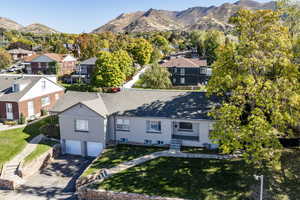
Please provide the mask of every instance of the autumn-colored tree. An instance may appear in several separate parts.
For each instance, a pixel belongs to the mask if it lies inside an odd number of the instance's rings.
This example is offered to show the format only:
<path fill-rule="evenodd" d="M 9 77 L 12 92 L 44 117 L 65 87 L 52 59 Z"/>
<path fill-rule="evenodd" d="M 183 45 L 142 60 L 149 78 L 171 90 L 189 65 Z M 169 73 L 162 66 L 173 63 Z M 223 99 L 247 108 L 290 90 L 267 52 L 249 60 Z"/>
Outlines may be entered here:
<path fill-rule="evenodd" d="M 125 75 L 121 70 L 118 63 L 117 59 L 114 58 L 110 52 L 102 51 L 100 52 L 99 52 L 97 56 L 96 67 L 93 75 L 92 82 L 94 86 L 99 87 L 118 87 L 125 82 Z"/>
<path fill-rule="evenodd" d="M 300 113 L 299 110 L 300 106 L 299 83 L 299 67 L 292 63 L 293 57 L 290 35 L 288 29 L 281 24 L 280 13 L 268 10 L 252 11 L 246 10 L 240 10 L 235 16 L 231 17 L 230 22 L 235 26 L 234 31 L 239 41 L 236 45 L 228 41 L 218 49 L 217 59 L 213 66 L 213 76 L 209 82 L 208 89 L 209 94 L 220 96 L 223 101 L 221 106 L 215 108 L 210 114 L 216 121 L 213 132 L 211 134 L 212 139 L 219 142 L 220 146 L 224 153 L 231 153 L 235 151 L 240 150 L 246 161 L 257 166 L 263 166 L 278 161 L 280 153 L 281 145 L 279 141 L 279 137 L 288 137 L 293 135 L 293 129 L 299 122 Z"/>
<path fill-rule="evenodd" d="M 146 40 L 141 38 L 138 38 L 128 45 L 128 50 L 131 54 L 135 62 L 141 65 L 145 65 L 149 63 L 151 58 L 151 56 L 153 49 L 152 45 Z"/>
<path fill-rule="evenodd" d="M 0 48 L 0 69 L 2 69 L 6 68 L 12 63 L 12 59 L 10 54 L 6 51 L 5 50 Z"/>
<path fill-rule="evenodd" d="M 121 72 L 125 74 L 126 78 L 128 78 L 133 75 L 134 71 L 135 71 L 133 65 L 133 60 L 126 51 L 122 50 L 114 51 L 112 55 L 119 67 L 121 71 Z"/>

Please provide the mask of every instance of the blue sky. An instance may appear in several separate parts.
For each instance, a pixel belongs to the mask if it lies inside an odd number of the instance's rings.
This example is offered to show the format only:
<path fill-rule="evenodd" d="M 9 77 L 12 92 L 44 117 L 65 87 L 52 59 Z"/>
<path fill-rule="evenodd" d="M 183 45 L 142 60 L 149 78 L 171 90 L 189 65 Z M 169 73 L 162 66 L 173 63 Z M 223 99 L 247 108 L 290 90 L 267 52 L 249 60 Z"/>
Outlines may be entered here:
<path fill-rule="evenodd" d="M 182 10 L 190 7 L 201 6 L 221 5 L 226 2 L 234 2 L 238 0 L 1 0 L 0 12 L 0 16 L 9 18 L 23 25 L 28 25 L 32 23 L 41 23 L 63 32 L 74 33 L 88 32 L 106 23 L 112 19 L 123 13 L 131 12 L 139 10 L 147 10 L 150 8 L 172 10 Z M 260 2 L 266 2 L 269 0 L 257 0 Z"/>

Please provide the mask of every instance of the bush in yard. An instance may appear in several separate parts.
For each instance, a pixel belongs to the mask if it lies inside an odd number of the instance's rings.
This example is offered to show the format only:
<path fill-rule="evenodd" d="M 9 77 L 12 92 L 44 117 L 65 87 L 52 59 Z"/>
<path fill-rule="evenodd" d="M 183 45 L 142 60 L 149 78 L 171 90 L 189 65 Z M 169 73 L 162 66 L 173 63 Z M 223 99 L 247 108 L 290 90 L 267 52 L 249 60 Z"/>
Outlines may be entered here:
<path fill-rule="evenodd" d="M 19 120 L 19 124 L 23 125 L 24 124 L 26 123 L 26 119 L 23 113 L 21 113 L 20 116 Z"/>
<path fill-rule="evenodd" d="M 47 123 L 43 125 L 39 128 L 40 133 L 44 134 L 46 136 L 57 139 L 60 139 L 60 131 L 59 127 L 58 118 L 57 116 L 49 116 L 47 119 Z"/>
<path fill-rule="evenodd" d="M 4 121 L 5 126 L 6 125 L 13 126 L 17 124 L 17 122 L 15 121 Z"/>
<path fill-rule="evenodd" d="M 48 111 L 44 109 L 41 109 L 41 116 L 45 116 L 48 115 Z"/>

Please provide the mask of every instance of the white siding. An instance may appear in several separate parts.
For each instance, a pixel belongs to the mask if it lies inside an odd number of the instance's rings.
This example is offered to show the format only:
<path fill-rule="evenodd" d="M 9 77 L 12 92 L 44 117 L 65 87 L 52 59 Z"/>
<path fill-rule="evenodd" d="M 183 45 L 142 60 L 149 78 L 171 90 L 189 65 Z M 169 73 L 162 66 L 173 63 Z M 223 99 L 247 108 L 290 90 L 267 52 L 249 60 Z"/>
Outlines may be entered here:
<path fill-rule="evenodd" d="M 199 141 L 183 140 L 183 146 L 192 146 L 199 147 L 203 146 L 203 144 L 207 143 L 211 143 L 209 136 L 209 124 L 214 122 L 207 120 L 177 120 L 173 119 L 155 118 L 149 118 L 127 117 L 120 117 L 116 116 L 117 119 L 130 119 L 130 131 L 116 131 L 116 138 L 119 142 L 122 137 L 128 139 L 128 142 L 139 143 L 143 144 L 145 139 L 152 140 L 152 144 L 156 144 L 157 141 L 160 140 L 164 142 L 164 144 L 169 144 L 172 138 L 173 126 L 173 122 L 179 122 L 181 121 L 192 122 L 194 127 L 193 128 L 199 135 Z M 157 121 L 157 120 L 161 121 L 161 133 L 148 133 L 146 129 L 146 124 L 147 120 Z"/>
<path fill-rule="evenodd" d="M 45 78 L 42 78 L 19 100 L 21 101 L 33 99 L 37 97 L 42 96 L 53 93 L 63 91 L 64 89 L 58 85 L 49 80 Z M 46 87 L 44 90 L 42 87 L 43 81 L 46 81 Z"/>

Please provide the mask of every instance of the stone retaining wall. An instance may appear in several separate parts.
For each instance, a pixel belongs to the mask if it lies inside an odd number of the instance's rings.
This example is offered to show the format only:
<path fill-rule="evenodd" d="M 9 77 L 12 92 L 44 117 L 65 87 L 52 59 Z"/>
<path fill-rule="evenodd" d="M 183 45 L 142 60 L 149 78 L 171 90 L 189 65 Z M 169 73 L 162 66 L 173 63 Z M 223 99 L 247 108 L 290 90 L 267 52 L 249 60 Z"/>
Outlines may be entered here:
<path fill-rule="evenodd" d="M 185 199 L 175 198 L 171 198 L 154 196 L 150 196 L 146 195 L 129 193 L 123 192 L 116 192 L 101 190 L 94 190 L 85 188 L 81 188 L 78 192 L 78 196 L 79 200 L 183 200 Z"/>
<path fill-rule="evenodd" d="M 28 163 L 21 162 L 17 172 L 18 174 L 21 178 L 25 178 L 34 174 L 40 170 L 46 167 L 52 159 L 58 156 L 60 152 L 60 146 L 61 145 L 57 144 L 52 148 L 50 149 L 46 152 L 37 158 Z"/>

